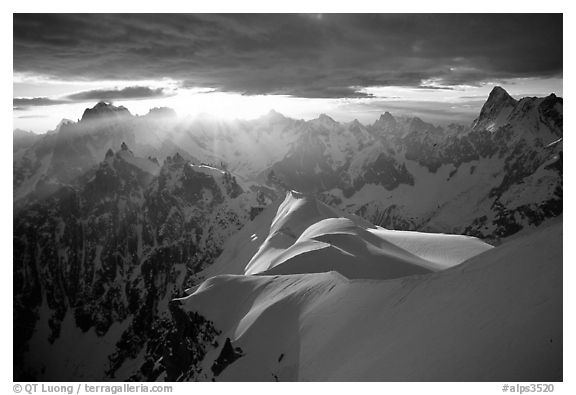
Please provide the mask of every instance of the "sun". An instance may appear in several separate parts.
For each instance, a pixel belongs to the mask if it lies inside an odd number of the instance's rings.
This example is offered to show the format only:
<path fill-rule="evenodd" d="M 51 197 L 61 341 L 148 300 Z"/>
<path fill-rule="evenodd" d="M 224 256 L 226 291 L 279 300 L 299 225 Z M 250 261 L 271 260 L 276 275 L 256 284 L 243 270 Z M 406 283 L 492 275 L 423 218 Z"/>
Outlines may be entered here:
<path fill-rule="evenodd" d="M 145 113 L 150 107 L 161 106 L 169 107 L 175 110 L 180 117 L 195 117 L 199 115 L 207 114 L 217 118 L 226 120 L 241 119 L 254 119 L 264 115 L 273 110 L 294 118 L 311 118 L 316 117 L 322 112 L 330 111 L 333 107 L 333 103 L 326 100 L 319 100 L 293 97 L 285 95 L 244 95 L 240 93 L 220 92 L 211 90 L 191 89 L 180 89 L 176 94 L 170 97 L 157 100 L 138 101 L 122 103 L 131 110 Z"/>

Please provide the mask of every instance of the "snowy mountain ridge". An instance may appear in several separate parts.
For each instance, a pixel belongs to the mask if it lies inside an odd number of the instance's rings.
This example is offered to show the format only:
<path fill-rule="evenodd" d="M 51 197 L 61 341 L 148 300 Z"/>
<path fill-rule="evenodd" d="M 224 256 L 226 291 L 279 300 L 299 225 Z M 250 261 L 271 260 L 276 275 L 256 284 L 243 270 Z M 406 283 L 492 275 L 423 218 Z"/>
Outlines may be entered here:
<path fill-rule="evenodd" d="M 317 272 L 316 262 L 331 262 L 328 255 L 320 255 L 301 264 L 299 270 L 275 273 L 263 272 L 257 275 L 227 274 L 225 269 L 190 291 L 191 295 L 174 301 L 173 310 L 210 321 L 213 335 L 201 359 L 178 363 L 178 380 L 253 381 L 454 381 L 558 380 L 562 374 L 561 284 L 562 280 L 562 222 L 494 248 L 469 237 L 391 231 L 372 226 L 372 236 L 389 243 L 381 246 L 388 254 L 369 257 L 374 265 L 405 268 L 398 278 L 368 276 L 354 253 L 348 254 L 344 266 L 324 267 Z M 412 262 L 397 261 L 400 250 L 423 259 L 434 257 L 439 265 L 431 271 L 415 272 L 407 269 Z M 288 195 L 277 211 L 275 222 L 301 222 L 304 218 L 291 209 L 298 204 Z M 327 234 L 331 222 L 346 222 L 334 235 L 356 226 L 350 220 L 331 218 L 312 224 L 303 233 Z M 353 237 L 341 240 L 341 247 L 359 253 Z M 172 354 L 191 339 L 181 332 L 180 344 L 173 344 Z M 261 247 L 273 250 L 289 248 L 263 243 Z M 301 254 L 314 254 L 318 249 L 308 245 Z"/>
<path fill-rule="evenodd" d="M 437 127 L 417 118 L 396 117 L 386 112 L 373 124 L 338 123 L 325 114 L 312 121 L 295 120 L 274 112 L 253 121 L 221 121 L 210 117 L 182 123 L 166 108 L 139 117 L 105 103 L 97 106 L 86 121 L 64 123 L 52 133 L 40 137 L 16 132 L 14 147 L 14 268 L 15 376 L 22 380 L 346 380 L 453 380 L 542 378 L 546 382 L 562 376 L 557 357 L 563 338 L 556 322 L 561 259 L 561 225 L 563 188 L 562 99 L 557 97 L 512 99 L 496 88 L 472 126 Z M 536 375 L 538 366 L 513 360 L 501 351 L 507 347 L 521 356 L 523 346 L 551 364 Z M 477 369 L 460 361 L 488 349 Z M 452 337 L 458 345 L 446 360 L 442 355 Z M 522 323 L 535 329 L 513 341 Z M 405 329 L 422 326 L 421 318 L 433 326 L 432 332 Z M 391 364 L 401 345 L 407 350 L 406 358 Z M 536 290 L 533 298 L 522 293 L 522 287 Z M 504 328 L 491 321 L 494 316 L 507 324 Z M 363 334 L 367 343 L 355 340 L 354 333 Z M 438 310 L 447 300 L 452 311 Z M 381 348 L 371 354 L 368 341 Z M 409 364 L 416 359 L 422 362 L 413 370 Z M 265 333 L 273 333 L 269 344 L 263 338 Z M 317 338 L 329 326 L 326 339 Z M 539 319 L 554 323 L 543 328 Z M 518 262 L 526 260 L 525 273 Z"/>
<path fill-rule="evenodd" d="M 562 145 L 551 144 L 562 137 L 562 99 L 552 94 L 545 98 L 528 97 L 516 101 L 502 88 L 495 86 L 475 122 L 468 128 L 456 125 L 441 129 L 418 118 L 395 117 L 387 111 L 372 125 L 363 125 L 357 121 L 341 124 L 324 114 L 311 121 L 294 120 L 275 112 L 251 121 L 226 121 L 210 118 L 181 122 L 169 115 L 169 110 L 156 110 L 145 116 L 132 116 L 123 108 L 101 102 L 88 113 L 95 114 L 92 122 L 67 123 L 56 133 L 29 141 L 14 154 L 14 205 L 18 207 L 45 195 L 37 190 L 43 185 L 75 185 L 82 174 L 97 165 L 108 149 L 126 142 L 137 156 L 158 158 L 159 163 L 177 153 L 194 164 L 223 168 L 235 175 L 238 180 L 260 184 L 282 192 L 292 189 L 318 195 L 329 204 L 383 226 L 398 229 L 471 234 L 497 242 L 521 229 L 536 226 L 545 219 L 561 214 L 562 175 L 561 171 Z M 533 187 L 523 195 L 535 197 L 520 204 L 502 196 L 512 189 L 525 188 L 528 183 Z M 100 113 L 104 123 L 96 122 Z M 107 117 L 108 112 L 122 116 Z M 534 180 L 535 173 L 544 178 Z"/>

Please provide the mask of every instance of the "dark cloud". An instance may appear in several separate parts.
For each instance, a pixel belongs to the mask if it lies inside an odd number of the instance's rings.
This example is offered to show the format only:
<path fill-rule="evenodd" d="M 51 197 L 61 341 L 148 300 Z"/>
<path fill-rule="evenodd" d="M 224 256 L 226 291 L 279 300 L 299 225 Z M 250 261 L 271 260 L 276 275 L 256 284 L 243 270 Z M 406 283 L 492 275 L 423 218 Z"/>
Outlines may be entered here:
<path fill-rule="evenodd" d="M 435 87 L 459 84 L 479 84 L 484 81 L 520 77 L 544 77 L 560 75 L 562 71 L 562 14 L 427 14 L 353 14 L 295 15 L 290 14 L 194 15 L 147 14 L 129 15 L 108 14 L 100 15 L 48 15 L 14 14 L 14 71 L 48 75 L 62 79 L 100 80 L 104 79 L 135 80 L 171 78 L 181 82 L 183 86 L 204 87 L 247 94 L 283 94 L 304 97 L 363 97 L 358 88 L 369 86 L 421 86 L 424 81 L 433 80 Z"/>
<path fill-rule="evenodd" d="M 425 85 L 421 85 L 417 88 L 419 89 L 428 90 L 454 90 L 454 88 L 449 86 L 439 86 Z"/>
<path fill-rule="evenodd" d="M 160 97 L 164 97 L 168 95 L 163 88 L 153 88 L 141 86 L 135 86 L 118 89 L 100 89 L 84 91 L 68 95 L 59 99 L 55 99 L 46 97 L 18 98 L 13 98 L 13 109 L 21 111 L 27 110 L 31 107 L 42 106 L 48 106 L 64 104 L 70 104 L 80 102 L 86 102 L 120 100 L 130 100 L 147 99 Z"/>
<path fill-rule="evenodd" d="M 46 97 L 33 97 L 29 98 L 13 98 L 13 110 L 18 111 L 28 111 L 31 107 L 44 106 L 50 106 L 63 104 L 68 103 L 68 101 L 62 100 L 53 99 Z"/>
<path fill-rule="evenodd" d="M 153 98 L 166 96 L 164 89 L 160 88 L 153 89 L 148 87 L 135 86 L 133 87 L 128 87 L 121 89 L 100 89 L 80 92 L 66 96 L 66 100 L 77 101 L 88 101 L 111 100 L 143 99 Z"/>
<path fill-rule="evenodd" d="M 63 100 L 56 100 L 46 97 L 34 97 L 32 98 L 13 98 L 13 106 L 19 108 L 23 108 L 35 106 L 46 106 L 57 105 L 62 104 L 67 102 Z"/>

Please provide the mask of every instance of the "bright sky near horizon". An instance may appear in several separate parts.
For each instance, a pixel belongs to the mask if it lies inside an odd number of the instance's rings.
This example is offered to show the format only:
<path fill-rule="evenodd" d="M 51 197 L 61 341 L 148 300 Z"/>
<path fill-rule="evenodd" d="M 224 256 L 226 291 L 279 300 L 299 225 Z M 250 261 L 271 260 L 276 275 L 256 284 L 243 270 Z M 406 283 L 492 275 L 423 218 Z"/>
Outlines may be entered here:
<path fill-rule="evenodd" d="M 470 14 L 466 15 L 432 14 L 310 14 L 174 15 L 52 14 L 48 15 L 14 14 L 14 86 L 14 127 L 41 133 L 54 128 L 62 118 L 79 119 L 85 109 L 101 99 L 125 106 L 134 114 L 145 114 L 152 107 L 171 107 L 182 117 L 207 113 L 226 118 L 255 118 L 273 109 L 290 117 L 310 119 L 324 113 L 340 121 L 373 122 L 385 110 L 397 115 L 418 116 L 432 123 L 472 122 L 494 85 L 503 86 L 513 97 L 555 95 L 562 96 L 562 14 Z"/>

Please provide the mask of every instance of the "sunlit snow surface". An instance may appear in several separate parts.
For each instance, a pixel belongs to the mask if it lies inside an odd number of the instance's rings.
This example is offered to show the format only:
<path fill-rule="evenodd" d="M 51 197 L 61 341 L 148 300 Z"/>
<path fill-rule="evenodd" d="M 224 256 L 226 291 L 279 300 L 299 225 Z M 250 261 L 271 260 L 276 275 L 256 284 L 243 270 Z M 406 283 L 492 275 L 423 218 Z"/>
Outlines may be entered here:
<path fill-rule="evenodd" d="M 213 275 L 189 296 L 180 300 L 184 309 L 197 312 L 213 321 L 222 334 L 243 350 L 244 355 L 226 368 L 217 379 L 227 381 L 373 381 L 387 380 L 396 381 L 505 381 L 549 381 L 562 379 L 562 222 L 494 248 L 472 237 L 392 231 L 368 225 L 361 220 L 343 218 L 331 208 L 298 193 L 288 193 L 283 203 L 269 208 L 250 225 L 229 240 L 225 252 L 208 274 Z M 209 366 L 218 355 L 211 353 L 203 365 Z"/>

